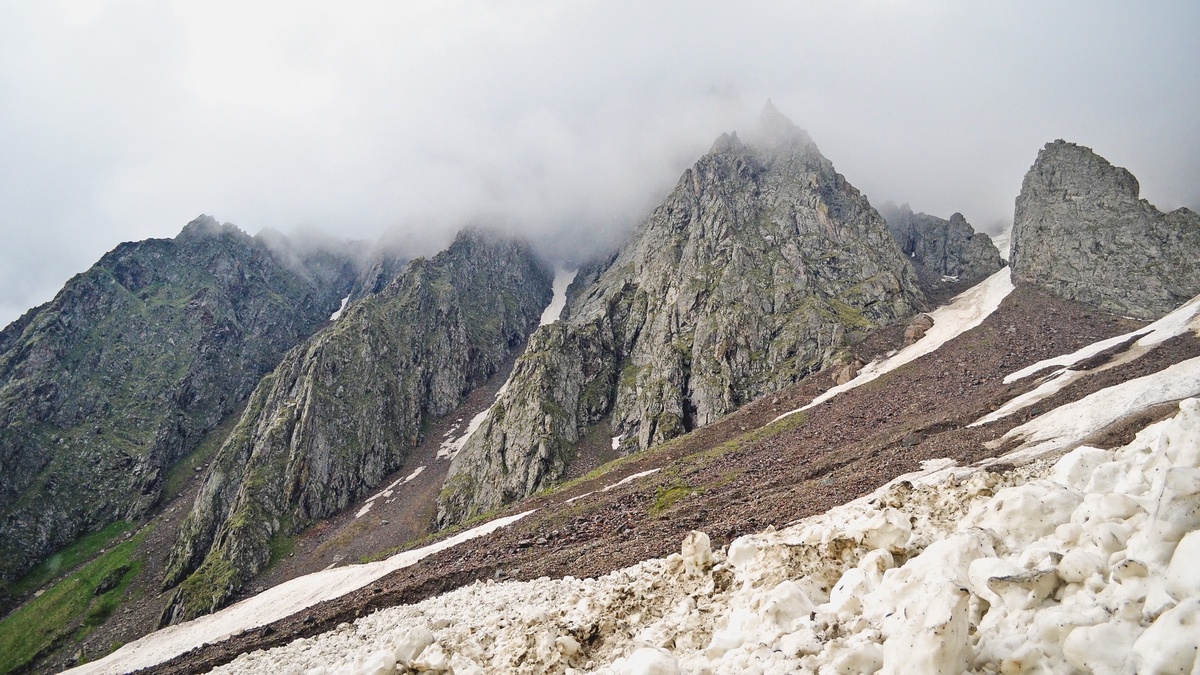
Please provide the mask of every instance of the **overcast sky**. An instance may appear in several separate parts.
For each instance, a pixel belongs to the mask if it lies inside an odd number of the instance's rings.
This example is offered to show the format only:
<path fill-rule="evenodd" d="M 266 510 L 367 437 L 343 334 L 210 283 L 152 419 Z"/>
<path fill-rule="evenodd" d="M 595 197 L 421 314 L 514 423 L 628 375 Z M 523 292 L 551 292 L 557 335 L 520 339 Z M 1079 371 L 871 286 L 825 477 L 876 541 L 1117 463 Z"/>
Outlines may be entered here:
<path fill-rule="evenodd" d="M 749 129 L 768 96 L 811 136 L 844 176 L 878 205 L 890 199 L 942 217 L 959 210 L 981 230 L 1010 220 L 1021 179 L 1043 144 L 1059 137 L 1086 145 L 1137 175 L 1146 198 L 1165 210 L 1200 202 L 1200 2 L 910 2 L 894 1 L 460 2 L 45 1 L 0 1 L 0 326 L 53 295 L 66 280 L 123 240 L 171 236 L 203 212 L 254 233 L 267 226 L 288 232 L 303 228 L 368 239 L 395 228 L 440 238 L 473 217 L 503 220 L 547 241 L 605 242 L 645 214 L 721 131 Z"/>

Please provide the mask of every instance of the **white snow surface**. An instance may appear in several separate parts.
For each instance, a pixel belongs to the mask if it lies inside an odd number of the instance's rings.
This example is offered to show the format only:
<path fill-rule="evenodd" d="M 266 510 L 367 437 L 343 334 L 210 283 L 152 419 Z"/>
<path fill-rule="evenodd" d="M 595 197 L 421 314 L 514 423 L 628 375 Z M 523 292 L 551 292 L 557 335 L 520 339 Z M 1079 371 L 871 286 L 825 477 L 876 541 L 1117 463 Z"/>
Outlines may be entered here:
<path fill-rule="evenodd" d="M 577 273 L 576 271 L 569 271 L 559 267 L 555 271 L 555 276 L 552 284 L 553 292 L 552 300 L 542 313 L 540 320 L 540 325 L 548 325 L 558 320 L 566 303 L 566 292 L 569 286 L 573 281 Z"/>
<path fill-rule="evenodd" d="M 950 302 L 929 313 L 934 322 L 922 338 L 891 356 L 864 366 L 856 377 L 848 382 L 831 388 L 804 406 L 780 415 L 777 420 L 819 405 L 839 394 L 862 385 L 936 350 L 948 341 L 977 326 L 999 307 L 1000 303 L 1014 289 L 1009 270 L 1007 266 L 956 297 Z"/>
<path fill-rule="evenodd" d="M 482 424 L 490 413 L 496 402 L 506 393 L 511 381 L 512 373 L 497 391 L 492 404 L 474 416 L 469 422 L 466 430 L 460 435 L 442 442 L 436 455 L 437 459 L 453 459 L 464 446 L 470 437 Z M 447 432 L 448 436 L 458 429 L 457 424 Z"/>
<path fill-rule="evenodd" d="M 601 489 L 602 492 L 606 492 L 620 486 L 634 481 L 639 478 L 654 474 L 662 469 L 656 468 L 630 475 L 612 484 L 606 486 Z"/>
<path fill-rule="evenodd" d="M 991 237 L 993 243 L 997 248 L 1002 259 L 1009 262 L 1011 247 L 1011 226 L 998 234 Z"/>
<path fill-rule="evenodd" d="M 678 553 L 634 565 L 599 578 L 477 583 L 415 605 L 386 609 L 325 634 L 267 651 L 246 654 L 214 672 L 274 675 L 374 675 L 411 672 L 615 674 L 640 673 L 818 673 L 951 674 L 962 673 L 1200 673 L 1200 568 L 1194 562 L 1200 551 L 1200 400 L 1188 399 L 1175 417 L 1144 428 L 1129 445 L 1112 451 L 1080 446 L 1052 464 L 1047 458 L 1001 474 L 954 466 L 947 460 L 929 463 L 915 480 L 896 482 L 872 495 L 779 530 L 739 537 L 724 551 L 713 551 L 704 532 L 686 536 Z"/>
<path fill-rule="evenodd" d="M 1011 440 L 1022 440 L 1022 446 L 995 461 L 1016 461 L 1067 448 L 1129 415 L 1156 405 L 1200 395 L 1200 357 L 1195 357 L 1151 374 L 1102 389 L 1074 402 L 1063 405 L 1012 429 L 999 439 L 988 443 L 993 447 L 998 447 Z"/>
<path fill-rule="evenodd" d="M 126 645 L 104 658 L 69 671 L 80 675 L 122 673 L 153 666 L 204 643 L 213 643 L 249 629 L 265 625 L 323 601 L 339 597 L 362 587 L 396 570 L 410 566 L 428 556 L 469 540 L 485 535 L 519 520 L 534 511 L 527 511 L 516 515 L 498 519 L 425 547 L 399 553 L 381 561 L 324 570 L 288 581 L 213 614 L 157 631 Z"/>
<path fill-rule="evenodd" d="M 347 305 L 350 296 L 348 295 L 342 299 L 339 308 L 330 315 L 329 320 L 331 321 L 337 321 L 340 317 L 344 311 Z"/>
<path fill-rule="evenodd" d="M 1076 381 L 1135 360 L 1147 353 L 1155 346 L 1171 338 L 1190 332 L 1200 334 L 1200 295 L 1176 310 L 1144 328 L 1093 343 L 1069 354 L 1043 360 L 1014 372 L 1003 378 L 1006 384 L 1018 381 L 1046 368 L 1060 366 L 1060 369 L 1047 376 L 1036 388 L 1012 399 L 996 410 L 968 425 L 973 427 L 996 421 L 1051 396 Z M 1101 366 L 1083 372 L 1068 368 L 1112 347 L 1141 336 L 1129 348 Z"/>

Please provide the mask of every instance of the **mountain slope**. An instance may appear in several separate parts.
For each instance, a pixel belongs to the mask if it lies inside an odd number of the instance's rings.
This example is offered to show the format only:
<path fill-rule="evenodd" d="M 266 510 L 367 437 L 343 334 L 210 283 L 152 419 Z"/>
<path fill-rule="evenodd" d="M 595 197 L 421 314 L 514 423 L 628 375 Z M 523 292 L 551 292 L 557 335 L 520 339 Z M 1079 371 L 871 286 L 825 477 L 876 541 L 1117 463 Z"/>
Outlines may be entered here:
<path fill-rule="evenodd" d="M 726 134 L 680 180 L 677 186 L 603 269 L 580 274 L 596 282 L 573 289 L 567 319 L 537 331 L 515 368 L 507 391 L 453 462 L 439 505 L 440 524 L 449 524 L 531 493 L 563 475 L 582 437 L 598 423 L 622 453 L 647 448 L 709 423 L 752 400 L 794 382 L 843 357 L 848 336 L 900 320 L 925 305 L 915 274 L 874 209 L 832 166 L 807 135 L 769 105 L 762 118 L 762 141 L 748 145 Z"/>
<path fill-rule="evenodd" d="M 513 350 L 520 348 L 550 298 L 550 274 L 524 244 L 468 229 L 446 251 L 429 260 L 413 260 L 406 271 L 380 293 L 349 306 L 335 324 L 292 352 L 255 390 L 243 416 L 220 451 L 183 526 L 168 565 L 166 586 L 182 583 L 162 616 L 169 624 L 208 612 L 224 604 L 245 580 L 269 563 L 273 540 L 290 535 L 311 522 L 336 513 L 397 469 L 422 437 L 425 424 L 456 407 L 467 393 L 494 373 Z"/>
<path fill-rule="evenodd" d="M 1139 183 L 1127 169 L 1116 167 L 1086 147 L 1059 140 L 1045 145 L 1025 177 L 1016 204 L 1010 260 L 1017 283 L 1032 283 L 1063 297 L 1089 303 L 1109 311 L 1146 320 L 1160 317 L 1200 292 L 1200 215 L 1183 207 L 1165 215 L 1139 196 Z"/>
<path fill-rule="evenodd" d="M 325 252 L 302 254 L 287 250 L 287 239 L 278 236 L 269 244 L 202 215 L 174 238 L 122 244 L 68 283 L 52 301 L 29 312 L 0 333 L 0 489 L 0 589 L 45 556 L 85 533 L 119 519 L 137 519 L 157 503 L 164 471 L 241 404 L 262 375 L 275 366 L 283 352 L 305 338 L 333 312 L 357 273 L 350 255 Z"/>

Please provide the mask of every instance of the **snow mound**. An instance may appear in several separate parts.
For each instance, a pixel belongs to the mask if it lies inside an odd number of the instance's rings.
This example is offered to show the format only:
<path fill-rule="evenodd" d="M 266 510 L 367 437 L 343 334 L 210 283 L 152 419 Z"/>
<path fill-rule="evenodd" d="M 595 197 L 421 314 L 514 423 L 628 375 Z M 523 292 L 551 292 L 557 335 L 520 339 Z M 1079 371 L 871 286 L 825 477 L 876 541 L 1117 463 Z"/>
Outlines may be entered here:
<path fill-rule="evenodd" d="M 640 563 L 597 579 L 543 579 L 518 583 L 479 583 L 415 605 L 383 610 L 332 632 L 240 658 L 213 672 L 321 675 L 426 671 L 464 673 L 987 673 L 1186 673 L 1200 670 L 1200 574 L 1194 560 L 1200 553 L 1200 400 L 1188 399 L 1175 417 L 1144 428 L 1128 446 L 1114 450 L 1079 447 L 1052 464 L 1043 459 L 1001 475 L 938 463 L 927 466 L 919 481 L 898 481 L 874 495 L 782 529 L 738 538 L 724 552 L 712 550 L 707 535 L 693 531 L 676 555 Z"/>

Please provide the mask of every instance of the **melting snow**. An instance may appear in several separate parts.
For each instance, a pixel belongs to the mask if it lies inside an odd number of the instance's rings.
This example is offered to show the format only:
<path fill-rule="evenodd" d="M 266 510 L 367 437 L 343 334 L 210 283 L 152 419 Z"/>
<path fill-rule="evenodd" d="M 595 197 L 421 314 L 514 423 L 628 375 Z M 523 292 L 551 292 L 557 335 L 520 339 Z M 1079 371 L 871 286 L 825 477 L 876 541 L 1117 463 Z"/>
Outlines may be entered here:
<path fill-rule="evenodd" d="M 1179 673 L 1200 672 L 1200 568 L 1194 564 L 1200 553 L 1200 401 L 1189 399 L 1174 418 L 1146 427 L 1129 445 L 1112 451 L 1081 446 L 1052 464 L 1041 460 L 1002 475 L 952 466 L 948 459 L 927 464 L 914 481 L 901 481 L 873 495 L 780 530 L 739 537 L 724 551 L 712 551 L 707 535 L 695 531 L 684 539 L 680 552 L 597 578 L 478 583 L 417 604 L 383 610 L 333 631 L 272 650 L 245 654 L 214 673 L 356 675 L 395 672 L 396 667 L 463 673 L 873 673 Z"/>
<path fill-rule="evenodd" d="M 329 321 L 335 321 L 339 319 L 346 307 L 350 296 L 348 295 L 341 300 L 340 307 L 330 315 Z"/>
<path fill-rule="evenodd" d="M 558 320 L 566 303 L 566 292 L 576 275 L 577 271 L 568 271 L 560 267 L 555 272 L 553 283 L 553 296 L 551 302 L 544 310 L 540 320 L 540 325 L 548 325 Z"/>
<path fill-rule="evenodd" d="M 213 614 L 160 630 L 125 646 L 106 657 L 70 671 L 82 675 L 90 673 L 122 673 L 155 665 L 204 643 L 213 643 L 243 631 L 270 623 L 323 601 L 339 597 L 364 586 L 398 569 L 410 566 L 428 556 L 474 538 L 483 536 L 519 520 L 534 511 L 498 519 L 428 546 L 400 553 L 378 562 L 330 569 L 293 579 Z"/>
<path fill-rule="evenodd" d="M 1151 350 L 1155 346 L 1171 338 L 1190 332 L 1200 334 L 1200 295 L 1176 310 L 1144 328 L 1094 343 L 1069 354 L 1044 360 L 1010 374 L 1003 379 L 1006 384 L 1020 380 L 1046 368 L 1057 366 L 1072 366 L 1104 351 L 1140 336 L 1126 351 L 1116 356 L 1107 363 L 1093 370 L 1079 371 L 1063 368 L 1053 373 L 1036 388 L 1009 401 L 1005 405 L 973 422 L 970 426 L 977 426 L 995 421 L 1053 395 L 1073 382 L 1088 376 L 1135 360 Z M 1145 385 L 1153 389 L 1155 381 L 1145 381 Z M 1161 402 L 1183 397 L 1177 396 L 1156 401 Z M 1192 395 L 1184 384 L 1184 396 Z"/>
<path fill-rule="evenodd" d="M 830 389 L 806 405 L 781 415 L 776 420 L 815 407 L 839 394 L 862 385 L 936 350 L 948 341 L 977 326 L 988 316 L 997 309 L 1003 299 L 1014 289 L 1008 268 L 1003 268 L 978 284 L 957 296 L 949 303 L 929 313 L 934 323 L 921 339 L 887 358 L 867 364 L 853 380 Z"/>

